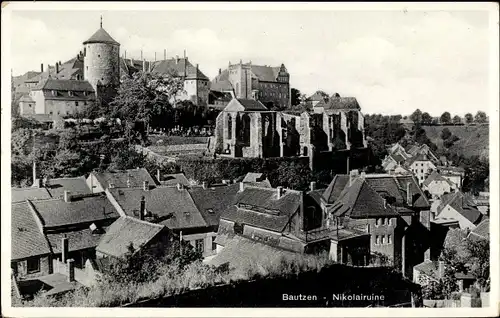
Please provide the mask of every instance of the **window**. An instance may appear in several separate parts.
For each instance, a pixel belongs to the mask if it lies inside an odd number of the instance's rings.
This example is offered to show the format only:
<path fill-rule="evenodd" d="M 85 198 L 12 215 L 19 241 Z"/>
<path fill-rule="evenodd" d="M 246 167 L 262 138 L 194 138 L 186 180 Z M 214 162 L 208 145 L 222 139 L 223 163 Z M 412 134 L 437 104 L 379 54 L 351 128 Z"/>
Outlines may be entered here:
<path fill-rule="evenodd" d="M 48 113 L 51 115 L 54 113 L 51 111 Z"/>
<path fill-rule="evenodd" d="M 195 240 L 195 247 L 197 252 L 203 253 L 204 251 L 204 240 L 202 239 L 199 239 Z"/>
<path fill-rule="evenodd" d="M 68 94 L 71 98 L 73 95 L 73 91 L 68 91 Z"/>
<path fill-rule="evenodd" d="M 76 100 L 75 105 L 75 106 L 79 106 L 79 104 Z"/>
<path fill-rule="evenodd" d="M 421 173 L 425 172 L 423 170 L 423 169 L 421 169 Z"/>
<path fill-rule="evenodd" d="M 86 70 L 88 70 L 88 66 L 86 66 Z"/>
<path fill-rule="evenodd" d="M 54 90 L 51 91 L 52 95 L 52 96 L 56 96 L 57 94 L 58 93 Z"/>
<path fill-rule="evenodd" d="M 382 219 L 378 218 L 376 220 L 376 225 L 379 226 L 381 225 L 381 220 Z"/>
<path fill-rule="evenodd" d="M 380 244 L 380 238 L 377 234 L 376 237 L 375 244 L 378 245 Z"/>
<path fill-rule="evenodd" d="M 381 244 L 385 244 L 385 235 L 382 235 L 381 238 Z"/>
<path fill-rule="evenodd" d="M 217 247 L 217 244 L 215 243 L 216 237 L 217 236 L 213 236 L 212 239 L 212 250 L 215 251 Z"/>
<path fill-rule="evenodd" d="M 100 54 L 98 54 L 98 58 L 100 58 Z"/>
<path fill-rule="evenodd" d="M 28 259 L 26 262 L 27 269 L 27 273 L 32 273 L 39 272 L 40 270 L 40 259 L 38 258 L 34 258 L 32 259 Z"/>
<path fill-rule="evenodd" d="M 392 244 L 392 237 L 389 233 L 387 243 L 390 244 Z"/>

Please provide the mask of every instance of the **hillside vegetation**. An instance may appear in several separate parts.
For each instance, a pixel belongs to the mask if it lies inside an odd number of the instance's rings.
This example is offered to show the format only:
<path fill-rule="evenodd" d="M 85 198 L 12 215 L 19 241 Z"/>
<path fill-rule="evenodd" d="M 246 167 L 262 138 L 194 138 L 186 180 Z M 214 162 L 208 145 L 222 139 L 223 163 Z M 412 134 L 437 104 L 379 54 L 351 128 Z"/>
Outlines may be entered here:
<path fill-rule="evenodd" d="M 456 153 L 461 154 L 466 157 L 478 156 L 482 158 L 488 158 L 489 154 L 489 125 L 477 125 L 473 126 L 421 126 L 424 128 L 429 139 L 438 146 L 439 150 L 444 148 L 443 141 L 441 137 L 441 132 L 444 128 L 448 128 L 451 133 L 459 138 L 450 149 L 450 153 Z"/>

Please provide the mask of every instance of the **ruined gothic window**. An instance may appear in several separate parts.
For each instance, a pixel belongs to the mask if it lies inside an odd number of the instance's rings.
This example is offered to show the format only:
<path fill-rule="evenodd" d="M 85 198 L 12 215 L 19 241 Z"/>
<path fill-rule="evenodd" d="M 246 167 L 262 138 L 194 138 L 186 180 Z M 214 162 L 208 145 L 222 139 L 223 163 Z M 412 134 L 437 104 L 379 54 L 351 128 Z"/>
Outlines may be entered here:
<path fill-rule="evenodd" d="M 241 119 L 242 128 L 240 132 L 240 142 L 244 145 L 250 145 L 251 124 L 251 120 L 249 115 L 248 114 L 244 114 Z"/>
<path fill-rule="evenodd" d="M 230 139 L 232 139 L 232 117 L 229 113 L 228 116 L 227 124 L 228 130 L 228 134 L 227 138 Z"/>

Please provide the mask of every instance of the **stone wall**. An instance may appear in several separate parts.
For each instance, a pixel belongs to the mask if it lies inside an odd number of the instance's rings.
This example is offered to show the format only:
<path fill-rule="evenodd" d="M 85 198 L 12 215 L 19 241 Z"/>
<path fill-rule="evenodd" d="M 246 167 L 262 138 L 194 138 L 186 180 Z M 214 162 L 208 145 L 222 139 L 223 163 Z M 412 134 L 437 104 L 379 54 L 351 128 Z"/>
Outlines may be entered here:
<path fill-rule="evenodd" d="M 90 82 L 95 91 L 97 91 L 97 83 L 99 82 L 104 85 L 110 84 L 115 85 L 119 85 L 119 76 L 120 72 L 119 61 L 119 45 L 115 45 L 103 43 L 90 43 L 85 45 L 84 68 L 84 79 Z"/>

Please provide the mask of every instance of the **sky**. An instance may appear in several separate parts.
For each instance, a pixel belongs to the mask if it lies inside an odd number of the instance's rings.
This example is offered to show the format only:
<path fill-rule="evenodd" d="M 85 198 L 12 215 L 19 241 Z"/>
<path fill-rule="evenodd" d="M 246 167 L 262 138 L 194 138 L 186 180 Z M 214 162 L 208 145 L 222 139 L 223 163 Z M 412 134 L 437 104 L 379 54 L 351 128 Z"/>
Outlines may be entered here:
<path fill-rule="evenodd" d="M 490 45 L 488 11 L 420 11 L 410 10 L 374 11 L 317 10 L 311 11 L 289 11 L 285 5 L 282 10 L 236 11 L 227 10 L 221 11 L 127 11 L 107 10 L 77 11 L 12 11 L 11 22 L 12 26 L 11 51 L 13 75 L 19 75 L 30 70 L 40 70 L 40 63 L 50 64 L 71 59 L 82 49 L 82 43 L 98 29 L 101 14 L 104 29 L 121 44 L 120 55 L 126 51 L 127 57 L 140 58 L 142 49 L 145 59 L 162 59 L 166 48 L 168 57 L 182 56 L 185 49 L 190 61 L 195 64 L 211 79 L 217 75 L 219 68 L 227 68 L 228 63 L 246 62 L 250 61 L 254 64 L 278 66 L 283 62 L 290 73 L 291 86 L 308 95 L 320 89 L 328 93 L 356 97 L 364 113 L 400 114 L 408 115 L 418 108 L 436 117 L 445 111 L 463 116 L 466 112 L 488 111 L 489 95 L 489 59 Z"/>

